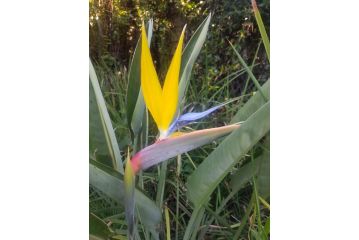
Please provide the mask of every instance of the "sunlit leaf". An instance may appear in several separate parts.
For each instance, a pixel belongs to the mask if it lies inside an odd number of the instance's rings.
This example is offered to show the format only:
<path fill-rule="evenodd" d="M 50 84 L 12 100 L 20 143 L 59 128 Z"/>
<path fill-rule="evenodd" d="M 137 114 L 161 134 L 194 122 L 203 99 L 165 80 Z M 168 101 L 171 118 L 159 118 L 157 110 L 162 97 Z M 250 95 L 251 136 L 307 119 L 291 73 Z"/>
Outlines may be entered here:
<path fill-rule="evenodd" d="M 112 160 L 113 166 L 118 172 L 124 173 L 123 165 L 119 148 L 118 144 L 112 124 L 110 117 L 107 110 L 105 101 L 102 94 L 95 70 L 92 64 L 91 60 L 89 60 L 89 72 L 91 85 L 92 85 L 99 111 L 101 120 L 98 124 L 102 124 L 103 130 L 106 140 L 109 152 Z"/>
<path fill-rule="evenodd" d="M 107 142 L 105 132 L 103 126 L 102 121 L 99 110 L 95 95 L 91 82 L 89 82 L 89 139 L 89 148 L 91 156 L 96 156 L 96 160 L 102 163 L 112 167 L 114 166 L 112 161 L 111 156 Z"/>
<path fill-rule="evenodd" d="M 269 62 L 270 60 L 270 44 L 269 39 L 262 20 L 261 15 L 258 9 L 257 4 L 255 0 L 251 0 L 253 10 L 258 27 L 263 41 L 268 59 Z"/>
<path fill-rule="evenodd" d="M 221 144 L 207 157 L 189 177 L 187 182 L 188 192 L 188 197 L 194 204 L 197 207 L 201 206 L 208 201 L 209 197 L 214 190 L 240 158 L 252 148 L 269 130 L 269 101 L 244 122 L 241 127 L 225 138 Z"/>
<path fill-rule="evenodd" d="M 208 16 L 201 24 L 197 29 L 185 47 L 182 55 L 182 59 L 180 75 L 179 92 L 179 103 L 181 103 L 185 95 L 186 90 L 188 86 L 193 66 L 198 56 L 206 38 L 211 17 L 211 12 Z"/>

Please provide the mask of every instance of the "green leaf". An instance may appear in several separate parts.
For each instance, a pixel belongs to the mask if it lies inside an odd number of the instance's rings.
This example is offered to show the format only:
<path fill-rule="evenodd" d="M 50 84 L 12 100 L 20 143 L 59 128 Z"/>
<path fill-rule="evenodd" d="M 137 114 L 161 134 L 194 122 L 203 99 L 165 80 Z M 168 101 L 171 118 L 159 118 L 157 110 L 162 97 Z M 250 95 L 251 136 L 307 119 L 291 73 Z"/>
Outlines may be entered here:
<path fill-rule="evenodd" d="M 262 153 L 253 160 L 244 165 L 239 168 L 239 170 L 234 173 L 231 178 L 231 184 L 232 192 L 238 192 L 242 188 L 243 188 L 246 183 L 250 182 L 253 177 L 257 176 L 257 181 L 256 181 L 260 196 L 268 196 L 269 194 L 269 151 L 265 148 Z M 265 138 L 265 146 L 269 139 L 269 133 Z"/>
<path fill-rule="evenodd" d="M 179 95 L 179 104 L 183 101 L 187 87 L 189 84 L 190 77 L 193 66 L 197 58 L 206 38 L 211 17 L 211 12 L 206 19 L 202 22 L 193 35 L 186 46 L 182 54 L 181 68 L 180 72 Z"/>
<path fill-rule="evenodd" d="M 264 151 L 262 155 L 262 159 L 259 166 L 257 179 L 256 181 L 258 189 L 259 196 L 260 196 L 265 199 L 270 195 L 270 155 L 269 151 L 265 150 Z"/>
<path fill-rule="evenodd" d="M 90 235 L 92 235 L 94 237 L 99 237 L 97 238 L 102 239 L 106 240 L 107 239 L 114 234 L 114 233 L 104 221 L 93 213 L 90 213 L 89 216 L 89 229 Z"/>
<path fill-rule="evenodd" d="M 107 240 L 93 235 L 91 233 L 89 236 L 89 240 Z"/>
<path fill-rule="evenodd" d="M 264 228 L 264 232 L 267 237 L 270 232 L 270 218 L 268 218 L 265 224 Z"/>
<path fill-rule="evenodd" d="M 111 240 L 128 240 L 127 236 L 119 235 L 114 235 L 116 236 L 112 236 Z"/>
<path fill-rule="evenodd" d="M 90 154 L 96 156 L 96 160 L 100 162 L 109 166 L 113 166 L 109 150 L 106 139 L 105 133 L 103 127 L 101 118 L 94 91 L 90 81 L 89 92 L 89 144 Z"/>
<path fill-rule="evenodd" d="M 270 60 L 270 44 L 268 36 L 259 11 L 255 0 L 251 0 L 252 4 L 252 6 L 256 21 L 259 28 L 259 29 L 263 42 L 266 52 L 268 60 L 269 62 Z"/>
<path fill-rule="evenodd" d="M 186 228 L 185 234 L 183 238 L 183 240 L 187 240 L 190 239 L 192 233 L 194 233 L 194 235 L 198 232 L 200 228 L 200 224 L 204 214 L 204 208 L 197 208 L 191 213 L 191 217 Z"/>
<path fill-rule="evenodd" d="M 263 155 L 258 156 L 253 162 L 250 162 L 240 167 L 240 168 L 232 177 L 231 183 L 231 187 L 233 192 L 237 192 L 242 189 L 245 185 L 247 183 L 251 181 L 252 177 L 256 176 L 258 174 L 260 165 L 263 159 Z"/>
<path fill-rule="evenodd" d="M 96 124 L 102 125 L 103 133 L 105 137 L 107 145 L 111 158 L 114 169 L 122 173 L 124 172 L 123 165 L 121 158 L 120 152 L 115 134 L 110 117 L 107 110 L 105 101 L 103 97 L 99 83 L 93 66 L 91 60 L 89 60 L 89 72 L 91 85 L 93 88 L 93 92 L 95 96 L 99 114 L 101 121 Z M 90 97 L 91 100 L 91 95 Z M 95 130 L 97 129 L 92 129 Z M 91 90 L 90 93 L 91 94 Z"/>
<path fill-rule="evenodd" d="M 268 101 L 257 111 L 242 124 L 240 128 L 236 130 L 223 140 L 223 142 L 208 156 L 188 178 L 187 185 L 188 190 L 187 192 L 189 200 L 194 204 L 196 208 L 201 207 L 207 202 L 211 194 L 240 158 L 245 155 L 269 130 L 269 113 L 270 105 Z"/>
<path fill-rule="evenodd" d="M 249 99 L 243 107 L 239 109 L 239 110 L 236 114 L 231 121 L 231 123 L 235 123 L 237 122 L 244 121 L 260 108 L 262 106 L 266 103 L 266 99 L 265 101 L 261 94 L 256 93 L 256 94 Z M 265 97 L 269 99 L 270 87 L 270 80 L 266 81 L 262 86 L 261 89 Z"/>
<path fill-rule="evenodd" d="M 169 211 L 167 206 L 165 206 L 165 212 L 166 228 L 166 240 L 171 240 L 170 229 L 170 222 Z"/>
<path fill-rule="evenodd" d="M 133 132 L 135 136 L 139 133 L 142 125 L 143 114 L 145 109 L 145 105 L 143 97 L 141 90 L 141 82 L 140 78 L 141 78 L 140 72 L 141 72 L 140 66 L 141 60 L 141 36 L 137 43 L 133 56 L 132 60 L 129 67 L 128 82 L 127 94 L 126 99 L 126 104 L 128 125 Z M 153 21 L 151 18 L 148 23 L 147 31 L 149 48 L 151 42 L 153 27 Z"/>
<path fill-rule="evenodd" d="M 90 160 L 90 184 L 100 190 L 108 196 L 123 206 L 125 200 L 124 189 L 123 175 L 118 172 L 95 161 Z M 158 234 L 158 230 L 161 224 L 161 212 L 154 202 L 144 195 L 141 191 L 136 189 L 135 192 L 135 196 L 136 206 L 138 210 L 139 218 L 149 231 L 155 235 Z"/>
<path fill-rule="evenodd" d="M 250 229 L 250 230 L 252 237 L 253 238 L 257 240 L 262 240 L 260 233 L 255 230 L 251 228 Z"/>

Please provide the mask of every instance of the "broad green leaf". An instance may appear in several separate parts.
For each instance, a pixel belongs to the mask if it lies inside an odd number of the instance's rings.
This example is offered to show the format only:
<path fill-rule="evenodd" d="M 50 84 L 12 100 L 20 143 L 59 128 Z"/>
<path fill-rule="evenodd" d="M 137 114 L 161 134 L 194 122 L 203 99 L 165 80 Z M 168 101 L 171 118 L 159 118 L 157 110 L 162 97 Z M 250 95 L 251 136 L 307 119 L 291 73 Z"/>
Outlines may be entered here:
<path fill-rule="evenodd" d="M 269 151 L 265 150 L 264 149 L 263 155 L 262 153 L 263 158 L 259 166 L 259 168 L 256 182 L 257 184 L 259 196 L 265 199 L 270 195 L 270 156 Z"/>
<path fill-rule="evenodd" d="M 140 65 L 141 61 L 141 36 L 138 41 L 129 67 L 128 82 L 128 86 L 126 100 L 127 108 L 126 106 L 127 112 L 127 118 L 129 127 L 131 128 L 135 136 L 139 133 L 142 125 L 143 114 L 145 109 L 145 105 L 142 93 L 141 92 L 141 88 L 140 73 L 141 69 Z M 151 18 L 148 23 L 147 32 L 148 40 L 149 48 L 150 46 L 153 28 L 153 21 Z"/>
<path fill-rule="evenodd" d="M 98 106 L 93 88 L 90 81 L 89 90 L 89 143 L 90 155 L 96 155 L 96 160 L 100 162 L 109 166 L 113 166 L 110 155 L 109 148 L 107 144 L 106 137 L 103 126 Z"/>
<path fill-rule="evenodd" d="M 125 200 L 124 189 L 123 175 L 118 172 L 95 161 L 90 160 L 90 184 L 100 190 L 108 196 L 117 202 L 123 205 Z M 160 226 L 161 222 L 161 211 L 152 200 L 151 200 L 140 191 L 136 189 L 135 194 L 136 207 L 138 210 L 139 218 L 149 231 L 155 235 L 158 234 L 158 230 Z"/>
<path fill-rule="evenodd" d="M 256 93 L 255 95 L 250 98 L 242 108 L 241 107 L 231 121 L 231 123 L 240 122 L 240 121 L 244 121 L 260 108 L 262 106 L 266 103 L 266 102 L 261 94 Z M 261 89 L 265 96 L 269 99 L 270 89 L 270 80 L 268 80 L 262 85 Z"/>
<path fill-rule="evenodd" d="M 259 11 L 255 0 L 251 0 L 252 4 L 252 6 L 256 21 L 261 35 L 266 52 L 268 60 L 269 62 L 270 60 L 270 44 L 266 30 L 264 25 Z"/>
<path fill-rule="evenodd" d="M 121 158 L 120 152 L 115 134 L 110 117 L 107 110 L 105 101 L 103 97 L 99 83 L 93 66 L 91 60 L 89 60 L 89 69 L 90 81 L 93 88 L 93 92 L 94 92 L 101 120 L 98 124 L 102 124 L 103 131 L 104 133 L 108 148 L 111 158 L 114 169 L 124 174 L 123 164 Z"/>
<path fill-rule="evenodd" d="M 223 140 L 221 144 L 207 157 L 189 177 L 187 183 L 188 190 L 187 193 L 190 200 L 195 206 L 197 208 L 203 206 L 208 200 L 211 194 L 240 158 L 245 155 L 269 130 L 269 113 L 270 105 L 268 101 L 242 124 L 240 128 L 236 130 Z"/>
<path fill-rule="evenodd" d="M 263 197 L 269 196 L 269 150 L 269 134 L 267 134 L 265 138 L 265 142 L 263 145 L 268 149 L 264 149 L 262 153 L 253 160 L 244 165 L 239 168 L 239 170 L 234 173 L 231 178 L 231 184 L 232 192 L 237 192 L 247 183 L 251 181 L 254 176 L 258 177 L 256 183 L 259 191 L 259 195 Z"/>
<path fill-rule="evenodd" d="M 206 38 L 211 17 L 211 12 L 206 19 L 202 22 L 193 35 L 186 46 L 182 54 L 182 58 L 180 74 L 179 93 L 179 103 L 181 103 L 185 95 L 186 90 L 189 83 L 190 78 L 192 69 Z"/>
<path fill-rule="evenodd" d="M 134 109 L 133 116 L 131 122 L 131 130 L 133 131 L 134 137 L 138 136 L 141 131 L 142 131 L 143 125 L 143 117 L 146 110 L 146 106 L 144 100 L 143 93 L 142 95 L 142 90 L 141 88 L 136 102 L 136 104 Z"/>
<path fill-rule="evenodd" d="M 89 227 L 90 235 L 91 235 L 100 239 L 106 240 L 107 239 L 112 235 L 114 234 L 114 233 L 104 221 L 93 213 L 90 213 L 89 216 Z"/>
<path fill-rule="evenodd" d="M 253 162 L 250 162 L 240 167 L 240 168 L 232 177 L 231 183 L 231 187 L 233 192 L 237 192 L 242 189 L 245 185 L 247 183 L 251 181 L 253 177 L 257 175 L 259 170 L 260 164 L 262 163 L 263 159 L 263 155 L 258 156 L 260 157 L 255 158 Z"/>

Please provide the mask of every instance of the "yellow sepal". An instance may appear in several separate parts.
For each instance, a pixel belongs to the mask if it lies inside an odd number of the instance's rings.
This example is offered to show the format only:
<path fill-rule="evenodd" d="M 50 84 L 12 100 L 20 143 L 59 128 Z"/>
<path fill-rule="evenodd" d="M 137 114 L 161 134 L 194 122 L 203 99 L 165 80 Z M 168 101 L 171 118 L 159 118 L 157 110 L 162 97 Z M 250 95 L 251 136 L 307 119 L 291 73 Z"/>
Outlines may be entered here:
<path fill-rule="evenodd" d="M 176 49 L 170 65 L 168 70 L 166 76 L 163 88 L 162 96 L 162 100 L 164 104 L 162 109 L 162 113 L 161 124 L 160 128 L 164 129 L 168 129 L 168 128 L 172 122 L 174 115 L 176 114 L 178 103 L 179 74 L 181 65 L 181 59 L 183 42 L 185 29 L 185 25 L 182 32 Z"/>
<path fill-rule="evenodd" d="M 184 35 L 186 25 L 182 32 L 176 49 L 165 78 L 163 89 L 161 87 L 153 62 L 148 44 L 144 23 L 142 23 L 141 59 L 141 86 L 145 102 L 160 132 L 166 132 L 172 122 L 173 118 L 177 111 L 178 103 L 178 93 L 179 75 L 181 64 L 181 59 Z"/>
<path fill-rule="evenodd" d="M 153 62 L 150 51 L 148 45 L 145 28 L 144 29 L 144 22 L 142 25 L 142 30 L 141 53 L 141 85 L 142 91 L 146 105 L 153 117 L 158 127 L 161 120 L 161 108 L 162 90 L 158 78 Z"/>

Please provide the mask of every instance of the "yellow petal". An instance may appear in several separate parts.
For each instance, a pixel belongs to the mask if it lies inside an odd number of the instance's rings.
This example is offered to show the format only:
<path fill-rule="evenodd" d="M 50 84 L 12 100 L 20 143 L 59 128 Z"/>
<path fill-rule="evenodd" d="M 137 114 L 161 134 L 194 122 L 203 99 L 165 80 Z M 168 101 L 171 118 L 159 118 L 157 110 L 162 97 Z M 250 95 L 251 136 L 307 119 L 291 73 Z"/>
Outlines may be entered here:
<path fill-rule="evenodd" d="M 161 118 L 161 105 L 162 91 L 154 65 L 148 45 L 145 28 L 144 27 L 144 23 L 142 23 L 142 30 L 141 53 L 141 85 L 142 91 L 146 105 L 151 113 L 158 127 L 160 126 Z"/>
<path fill-rule="evenodd" d="M 161 120 L 159 128 L 163 131 L 166 131 L 170 125 L 177 110 L 178 102 L 178 89 L 179 75 L 181 64 L 182 47 L 183 45 L 184 34 L 186 26 L 185 26 L 180 37 L 179 41 L 166 76 L 163 89 L 162 96 L 163 105 L 162 110 Z"/>

